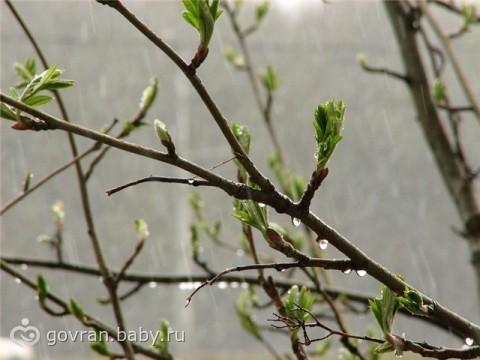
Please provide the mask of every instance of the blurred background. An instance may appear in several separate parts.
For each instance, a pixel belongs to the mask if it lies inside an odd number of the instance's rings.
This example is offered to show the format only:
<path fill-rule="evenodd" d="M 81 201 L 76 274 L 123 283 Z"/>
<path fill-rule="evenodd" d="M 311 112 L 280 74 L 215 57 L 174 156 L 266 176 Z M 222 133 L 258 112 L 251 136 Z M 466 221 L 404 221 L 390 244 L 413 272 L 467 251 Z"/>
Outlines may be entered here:
<path fill-rule="evenodd" d="M 366 74 L 354 60 L 358 51 L 366 52 L 371 63 L 402 70 L 398 49 L 382 2 L 358 1 L 337 2 L 272 0 L 269 13 L 260 29 L 247 40 L 259 72 L 271 63 L 278 70 L 281 86 L 274 99 L 273 118 L 290 169 L 308 178 L 314 166 L 313 110 L 331 97 L 344 100 L 347 106 L 344 140 L 338 147 L 330 166 L 330 174 L 312 204 L 316 213 L 372 257 L 454 311 L 474 321 L 480 321 L 478 297 L 466 243 L 452 232 L 451 227 L 461 225 L 417 124 L 411 99 L 405 85 L 388 77 Z M 161 84 L 157 99 L 146 120 L 160 119 L 168 125 L 180 155 L 209 168 L 231 157 L 223 137 L 190 84 L 170 60 L 114 10 L 91 1 L 18 1 L 14 3 L 41 45 L 50 63 L 65 69 L 64 77 L 76 81 L 75 87 L 62 91 L 72 122 L 98 130 L 116 117 L 123 121 L 136 114 L 141 93 L 151 77 L 157 76 Z M 109 266 L 118 269 L 133 250 L 135 237 L 133 219 L 142 218 L 149 224 L 151 235 L 131 270 L 148 274 L 192 274 L 201 272 L 191 261 L 189 225 L 194 218 L 187 201 L 189 187 L 163 184 L 143 184 L 107 198 L 104 190 L 147 175 L 189 176 L 182 171 L 148 159 L 112 149 L 88 182 L 99 237 Z M 185 342 L 171 344 L 172 352 L 181 359 L 222 358 L 265 358 L 263 347 L 242 331 L 233 308 L 241 289 L 208 288 L 199 293 L 187 310 L 183 307 L 188 292 L 176 286 L 159 286 L 145 289 L 122 304 L 129 328 L 157 329 L 160 319 L 167 318 L 174 330 L 185 331 Z M 65 202 L 65 259 L 73 263 L 96 264 L 84 224 L 74 168 L 61 174 L 1 217 L 1 254 L 54 260 L 52 249 L 36 241 L 37 236 L 54 232 L 52 205 L 57 199 Z M 270 176 L 266 160 L 273 148 L 255 103 L 246 75 L 234 69 L 224 61 L 223 53 L 228 46 L 238 47 L 227 17 L 220 17 L 207 60 L 198 73 L 227 118 L 249 126 L 253 134 L 251 150 L 254 161 Z M 1 204 L 20 193 L 26 173 L 32 172 L 36 181 L 71 157 L 64 132 L 14 132 L 6 121 L 1 121 Z M 1 335 L 5 337 L 25 317 L 42 331 L 80 328 L 74 317 L 52 318 L 39 309 L 34 292 L 1 273 Z M 186 59 L 190 59 L 197 47 L 197 35 L 181 18 L 182 5 L 176 1 L 130 1 L 126 5 Z M 111 308 L 98 305 L 96 299 L 107 295 L 98 278 L 33 268 L 23 269 L 24 273 L 32 277 L 42 270 L 52 290 L 65 299 L 75 297 L 88 312 L 114 324 Z M 12 65 L 36 54 L 5 5 L 1 3 L 1 91 L 18 82 Z M 200 189 L 209 219 L 222 221 L 221 239 L 238 246 L 241 227 L 231 216 L 231 200 L 218 189 Z M 86 344 L 68 342 L 49 347 L 44 339 L 33 348 L 39 359 L 88 358 L 94 355 Z M 480 38 L 478 30 L 453 43 L 467 73 L 478 80 L 480 57 Z M 409 338 L 460 347 L 461 342 L 448 334 L 398 318 L 396 333 L 406 332 Z M 213 246 L 207 239 L 202 239 L 203 257 L 216 271 L 233 265 L 250 263 L 249 259 Z M 466 116 L 462 135 L 473 164 L 480 164 L 480 129 L 474 118 Z M 336 286 L 376 294 L 380 284 L 368 278 L 334 273 Z M 135 132 L 129 140 L 162 150 L 151 126 Z M 435 13 L 446 29 L 456 30 L 462 20 L 436 8 Z M 350 320 L 355 333 L 364 333 L 367 326 L 376 326 L 370 314 Z M 446 76 L 454 104 L 465 103 L 450 68 Z M 246 1 L 241 17 L 245 26 L 254 18 L 255 1 Z M 287 350 L 290 344 L 280 335 L 271 335 L 271 340 L 279 350 Z M 235 169 L 231 162 L 215 170 L 233 178 Z M 290 227 L 290 218 L 272 215 L 278 222 Z M 87 148 L 92 142 L 77 138 L 81 149 Z M 271 310 L 258 314 L 260 322 L 271 316 Z M 326 257 L 342 256 L 329 246 Z M 44 110 L 58 116 L 55 103 Z M 480 81 L 470 82 L 480 95 Z"/>

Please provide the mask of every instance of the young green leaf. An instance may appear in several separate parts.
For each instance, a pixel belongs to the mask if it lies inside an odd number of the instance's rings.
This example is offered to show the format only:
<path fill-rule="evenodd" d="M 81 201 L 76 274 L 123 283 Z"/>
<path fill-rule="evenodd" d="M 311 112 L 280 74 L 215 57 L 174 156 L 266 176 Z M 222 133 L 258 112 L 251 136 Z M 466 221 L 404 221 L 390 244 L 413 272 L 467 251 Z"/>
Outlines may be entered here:
<path fill-rule="evenodd" d="M 311 311 L 315 300 L 314 297 L 307 288 L 303 287 L 300 290 L 297 285 L 293 285 L 289 290 L 283 300 L 284 306 L 288 317 L 291 318 L 300 320 L 305 321 L 309 319 L 310 315 L 306 312 L 298 308 L 300 307 L 309 311 Z"/>
<path fill-rule="evenodd" d="M 142 219 L 135 219 L 134 222 L 136 235 L 139 240 L 143 240 L 147 238 L 150 234 L 149 232 L 147 223 Z"/>
<path fill-rule="evenodd" d="M 466 29 L 475 22 L 476 16 L 476 8 L 474 4 L 464 4 L 461 10 L 464 23 L 463 26 Z"/>
<path fill-rule="evenodd" d="M 268 92 L 272 93 L 276 90 L 277 90 L 280 84 L 277 73 L 273 66 L 269 65 L 268 65 L 264 74 L 261 75 L 261 81 L 263 85 Z"/>
<path fill-rule="evenodd" d="M 85 315 L 83 309 L 77 302 L 75 299 L 71 298 L 69 304 L 68 303 L 68 308 L 69 312 L 79 320 L 83 323 L 85 319 Z"/>
<path fill-rule="evenodd" d="M 158 91 L 158 80 L 156 77 L 152 77 L 154 78 L 150 79 L 148 87 L 143 91 L 140 103 L 140 108 L 145 114 L 149 110 L 155 99 Z"/>
<path fill-rule="evenodd" d="M 235 307 L 236 313 L 242 327 L 247 333 L 251 335 L 255 338 L 260 340 L 262 337 L 258 326 L 254 319 L 251 311 L 253 302 L 252 299 L 252 294 L 248 291 L 243 291 L 240 295 L 236 302 Z"/>
<path fill-rule="evenodd" d="M 343 127 L 345 108 L 345 104 L 341 101 L 330 100 L 325 103 L 317 107 L 314 116 L 314 120 L 313 124 L 315 129 L 317 146 L 317 150 L 315 156 L 317 160 L 317 169 L 325 168 L 329 160 L 332 155 L 337 144 L 341 141 L 342 137 L 341 134 Z"/>
<path fill-rule="evenodd" d="M 64 204 L 63 201 L 59 200 L 52 205 L 52 210 L 55 216 L 57 222 L 58 221 L 63 221 L 65 216 L 64 208 Z"/>
<path fill-rule="evenodd" d="M 247 126 L 241 125 L 235 122 L 232 122 L 231 128 L 234 136 L 240 144 L 247 155 L 249 153 L 250 149 L 251 137 L 250 132 Z"/>
<path fill-rule="evenodd" d="M 112 354 L 109 349 L 105 339 L 101 332 L 97 331 L 95 335 L 95 341 L 90 344 L 91 349 L 100 355 L 105 356 L 112 356 Z"/>
<path fill-rule="evenodd" d="M 244 59 L 242 57 L 235 49 L 231 48 L 227 48 L 224 53 L 224 56 L 227 61 L 231 64 L 235 66 L 241 67 L 245 65 Z"/>
<path fill-rule="evenodd" d="M 395 315 L 401 305 L 398 298 L 398 295 L 385 286 L 382 286 L 381 294 L 379 298 L 372 299 L 369 301 L 371 310 L 384 336 L 389 336 L 392 331 L 392 327 Z"/>
<path fill-rule="evenodd" d="M 445 98 L 446 91 L 446 87 L 444 83 L 439 79 L 437 79 L 433 82 L 432 89 L 432 97 L 435 102 L 438 103 L 442 102 Z"/>
<path fill-rule="evenodd" d="M 268 0 L 264 0 L 261 4 L 256 7 L 256 20 L 257 22 L 261 22 L 266 15 L 268 11 L 270 3 L 270 1 Z"/>
<path fill-rule="evenodd" d="M 48 285 L 43 275 L 39 274 L 37 277 L 37 291 L 39 302 L 44 305 L 46 299 L 48 295 Z"/>
<path fill-rule="evenodd" d="M 155 119 L 153 123 L 155 131 L 162 144 L 167 148 L 169 154 L 171 155 L 175 154 L 175 147 L 172 140 L 170 135 L 167 129 L 166 124 L 161 121 L 157 119 Z"/>
<path fill-rule="evenodd" d="M 213 34 L 215 22 L 221 14 L 222 10 L 218 8 L 219 0 L 182 0 L 185 9 L 182 14 L 182 16 L 185 20 L 188 23 L 199 32 L 200 38 L 200 48 L 205 50 L 208 49 L 209 43 Z"/>
<path fill-rule="evenodd" d="M 262 206 L 258 203 L 252 200 L 242 200 L 234 199 L 233 203 L 234 207 L 234 212 L 233 216 L 242 222 L 255 228 L 262 232 L 263 235 L 267 230 L 269 225 L 268 220 L 267 206 Z"/>
<path fill-rule="evenodd" d="M 35 95 L 37 96 L 32 96 L 28 98 L 24 101 L 24 103 L 30 106 L 38 106 L 43 105 L 49 103 L 52 99 L 52 97 L 51 96 L 43 95 Z"/>
<path fill-rule="evenodd" d="M 169 357 L 169 337 L 170 325 L 168 320 L 164 319 L 162 319 L 160 323 L 159 335 L 156 341 L 153 346 L 158 350 L 161 356 Z"/>
<path fill-rule="evenodd" d="M 7 105 L 3 103 L 0 103 L 0 117 L 10 120 L 16 121 L 17 119 L 14 111 Z"/>
<path fill-rule="evenodd" d="M 194 223 L 190 225 L 190 236 L 192 251 L 192 255 L 193 259 L 197 259 L 199 257 L 200 249 L 200 244 L 199 235 L 198 224 Z"/>

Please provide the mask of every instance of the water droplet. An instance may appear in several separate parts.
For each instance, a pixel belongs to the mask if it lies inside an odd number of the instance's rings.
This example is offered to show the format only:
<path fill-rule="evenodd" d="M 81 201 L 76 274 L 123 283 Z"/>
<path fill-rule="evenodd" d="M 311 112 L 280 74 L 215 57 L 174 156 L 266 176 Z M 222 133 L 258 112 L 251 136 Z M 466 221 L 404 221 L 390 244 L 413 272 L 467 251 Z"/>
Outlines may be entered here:
<path fill-rule="evenodd" d="M 217 285 L 218 288 L 221 289 L 226 289 L 228 285 L 228 283 L 224 282 L 219 282 Z"/>
<path fill-rule="evenodd" d="M 398 358 L 402 358 L 403 357 L 403 353 L 399 352 L 395 352 L 395 357 Z"/>
<path fill-rule="evenodd" d="M 350 269 L 345 269 L 343 272 L 343 273 L 348 275 L 349 274 L 350 274 L 352 270 Z"/>
<path fill-rule="evenodd" d="M 180 290 L 188 290 L 188 283 L 186 282 L 180 282 L 178 286 Z"/>
<path fill-rule="evenodd" d="M 321 250 L 326 250 L 328 246 L 328 240 L 324 239 L 323 239 L 318 242 L 318 243 Z"/>
<path fill-rule="evenodd" d="M 281 269 L 280 272 L 285 272 L 286 271 L 285 267 L 284 269 Z"/>
<path fill-rule="evenodd" d="M 465 344 L 468 346 L 472 346 L 474 343 L 474 339 L 469 337 L 465 338 Z"/>
<path fill-rule="evenodd" d="M 293 217 L 292 220 L 292 222 L 293 226 L 297 227 L 301 225 L 301 220 L 297 218 Z"/>
<path fill-rule="evenodd" d="M 25 271 L 28 269 L 28 265 L 26 264 L 21 264 L 21 269 Z"/>
<path fill-rule="evenodd" d="M 239 287 L 239 283 L 237 282 L 232 282 L 231 284 L 230 282 L 230 287 L 233 288 L 237 288 Z"/>
<path fill-rule="evenodd" d="M 17 278 L 15 278 L 15 282 L 18 284 L 21 284 L 22 283 L 21 279 Z"/>
<path fill-rule="evenodd" d="M 36 296 L 34 297 L 36 301 L 39 301 L 39 296 L 38 295 L 34 295 Z"/>
<path fill-rule="evenodd" d="M 103 283 L 103 278 L 101 275 L 98 279 L 98 281 Z"/>
<path fill-rule="evenodd" d="M 266 205 L 263 203 L 259 202 L 258 204 L 260 208 L 264 208 Z"/>
<path fill-rule="evenodd" d="M 190 299 L 186 299 L 185 306 L 185 308 L 188 307 L 191 301 Z"/>
<path fill-rule="evenodd" d="M 367 273 L 367 271 L 362 269 L 358 270 L 356 270 L 357 275 L 360 277 L 364 277 Z"/>
<path fill-rule="evenodd" d="M 195 180 L 191 178 L 191 179 L 188 180 L 188 184 L 192 185 L 193 183 L 194 185 Z"/>
<path fill-rule="evenodd" d="M 241 288 L 246 289 L 248 288 L 248 283 L 244 282 L 241 283 Z"/>
<path fill-rule="evenodd" d="M 245 255 L 245 251 L 242 249 L 237 249 L 236 251 L 236 255 L 240 257 L 243 257 Z"/>
<path fill-rule="evenodd" d="M 150 289 L 151 287 L 152 289 L 157 287 L 157 283 L 155 281 L 151 281 L 151 283 L 150 281 L 148 285 Z"/>

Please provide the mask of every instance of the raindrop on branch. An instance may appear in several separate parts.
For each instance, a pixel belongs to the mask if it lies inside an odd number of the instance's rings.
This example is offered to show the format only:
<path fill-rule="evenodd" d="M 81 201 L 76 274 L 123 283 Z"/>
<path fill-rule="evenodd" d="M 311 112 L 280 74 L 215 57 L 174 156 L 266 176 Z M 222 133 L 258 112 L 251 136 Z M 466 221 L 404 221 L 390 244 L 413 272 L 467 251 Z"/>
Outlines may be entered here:
<path fill-rule="evenodd" d="M 356 270 L 357 275 L 360 277 L 364 277 L 367 273 L 367 271 L 365 270 L 360 269 L 362 270 Z"/>
<path fill-rule="evenodd" d="M 301 220 L 297 218 L 293 217 L 292 220 L 292 222 L 293 226 L 297 227 L 301 225 Z"/>
<path fill-rule="evenodd" d="M 343 273 L 348 275 L 349 274 L 350 274 L 352 270 L 350 269 L 347 269 L 343 270 Z"/>
<path fill-rule="evenodd" d="M 28 265 L 26 264 L 21 264 L 21 269 L 25 271 L 28 269 Z"/>
<path fill-rule="evenodd" d="M 468 346 L 471 346 L 475 343 L 474 342 L 473 338 L 467 337 L 465 340 L 465 344 Z"/>
<path fill-rule="evenodd" d="M 15 278 L 15 282 L 18 284 L 21 284 L 22 283 L 21 279 L 17 278 Z"/>
<path fill-rule="evenodd" d="M 195 182 L 196 181 L 192 178 L 188 180 L 188 184 L 193 185 Z"/>
<path fill-rule="evenodd" d="M 155 281 L 151 281 L 151 283 L 150 281 L 148 285 L 150 289 L 151 287 L 152 289 L 157 287 L 157 283 Z"/>
<path fill-rule="evenodd" d="M 321 250 L 326 250 L 328 246 L 329 243 L 328 240 L 324 239 L 321 239 L 318 243 Z"/>
<path fill-rule="evenodd" d="M 217 285 L 218 288 L 221 289 L 226 289 L 228 285 L 226 282 L 219 282 Z"/>

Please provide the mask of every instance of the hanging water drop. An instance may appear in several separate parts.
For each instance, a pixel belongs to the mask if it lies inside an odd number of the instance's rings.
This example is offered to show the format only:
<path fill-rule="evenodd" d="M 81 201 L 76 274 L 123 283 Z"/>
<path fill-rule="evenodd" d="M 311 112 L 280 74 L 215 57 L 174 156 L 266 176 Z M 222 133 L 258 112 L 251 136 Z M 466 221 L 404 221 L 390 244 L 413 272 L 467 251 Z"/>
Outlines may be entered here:
<path fill-rule="evenodd" d="M 188 180 L 188 184 L 193 185 L 195 181 L 193 178 L 191 178 Z"/>
<path fill-rule="evenodd" d="M 343 273 L 348 275 L 349 274 L 350 274 L 352 270 L 350 269 L 345 269 L 343 272 Z"/>
<path fill-rule="evenodd" d="M 362 269 L 358 270 L 356 270 L 357 275 L 360 277 L 364 277 L 367 273 L 367 271 Z"/>
<path fill-rule="evenodd" d="M 403 357 L 403 353 L 399 352 L 395 352 L 395 357 L 398 358 L 402 358 Z"/>
<path fill-rule="evenodd" d="M 217 285 L 219 289 L 226 289 L 228 285 L 226 282 L 219 282 Z"/>
<path fill-rule="evenodd" d="M 263 203 L 259 202 L 258 204 L 260 208 L 265 208 L 266 205 Z"/>
<path fill-rule="evenodd" d="M 465 340 L 465 344 L 468 346 L 472 346 L 474 343 L 474 339 L 469 337 L 468 336 Z"/>
<path fill-rule="evenodd" d="M 151 281 L 151 283 L 150 281 L 148 285 L 150 289 L 151 287 L 152 289 L 157 287 L 157 283 L 155 281 Z"/>
<path fill-rule="evenodd" d="M 241 283 L 241 288 L 246 289 L 248 288 L 248 283 L 244 282 Z"/>
<path fill-rule="evenodd" d="M 232 288 L 237 288 L 239 287 L 239 283 L 237 282 L 232 282 L 230 285 L 231 288 L 234 289 Z"/>
<path fill-rule="evenodd" d="M 25 271 L 28 269 L 28 265 L 26 264 L 21 264 L 21 269 Z"/>
<path fill-rule="evenodd" d="M 191 299 L 189 298 L 187 298 L 185 304 L 185 308 L 189 306 Z"/>
<path fill-rule="evenodd" d="M 318 243 L 321 250 L 326 250 L 328 246 L 329 241 L 325 239 L 321 239 Z"/>
<path fill-rule="evenodd" d="M 292 220 L 292 222 L 293 226 L 297 227 L 301 225 L 301 220 L 297 218 L 293 217 Z"/>

